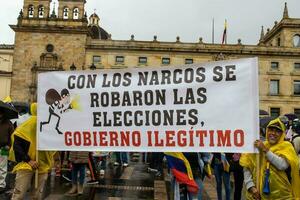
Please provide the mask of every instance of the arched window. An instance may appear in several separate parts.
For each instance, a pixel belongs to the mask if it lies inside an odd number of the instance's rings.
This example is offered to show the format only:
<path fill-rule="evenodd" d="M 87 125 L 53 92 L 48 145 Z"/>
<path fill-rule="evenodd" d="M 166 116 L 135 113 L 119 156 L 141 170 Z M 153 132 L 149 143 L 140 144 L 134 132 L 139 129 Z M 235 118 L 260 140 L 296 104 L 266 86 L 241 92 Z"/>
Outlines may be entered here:
<path fill-rule="evenodd" d="M 74 8 L 73 11 L 73 19 L 79 19 L 79 9 L 78 8 Z"/>
<path fill-rule="evenodd" d="M 69 17 L 69 8 L 65 7 L 63 10 L 63 19 L 68 19 Z"/>
<path fill-rule="evenodd" d="M 92 39 L 101 39 L 101 37 L 99 36 L 101 36 L 99 28 L 96 26 L 92 26 L 91 29 L 92 35 Z"/>
<path fill-rule="evenodd" d="M 29 18 L 33 18 L 34 16 L 34 6 L 33 5 L 29 5 L 28 10 L 28 16 Z"/>
<path fill-rule="evenodd" d="M 44 16 L 44 8 L 41 4 L 38 9 L 38 16 L 39 18 L 43 18 Z"/>
<path fill-rule="evenodd" d="M 300 47 L 300 35 L 299 34 L 295 34 L 297 35 L 294 35 L 293 39 L 293 43 L 294 47 Z"/>

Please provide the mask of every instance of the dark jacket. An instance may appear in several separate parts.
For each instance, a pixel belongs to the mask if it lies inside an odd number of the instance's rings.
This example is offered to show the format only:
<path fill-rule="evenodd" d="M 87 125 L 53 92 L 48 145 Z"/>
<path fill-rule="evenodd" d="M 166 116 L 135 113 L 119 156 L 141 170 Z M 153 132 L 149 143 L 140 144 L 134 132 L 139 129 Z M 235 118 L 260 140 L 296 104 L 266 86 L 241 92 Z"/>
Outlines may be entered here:
<path fill-rule="evenodd" d="M 31 160 L 28 154 L 30 143 L 22 138 L 17 136 L 14 136 L 14 139 L 13 148 L 15 156 L 15 160 L 17 163 L 22 162 L 29 162 Z"/>
<path fill-rule="evenodd" d="M 14 127 L 11 121 L 6 119 L 2 121 L 0 121 L 0 147 L 9 146 L 11 145 L 11 140 L 10 138 L 12 134 L 14 131 Z"/>

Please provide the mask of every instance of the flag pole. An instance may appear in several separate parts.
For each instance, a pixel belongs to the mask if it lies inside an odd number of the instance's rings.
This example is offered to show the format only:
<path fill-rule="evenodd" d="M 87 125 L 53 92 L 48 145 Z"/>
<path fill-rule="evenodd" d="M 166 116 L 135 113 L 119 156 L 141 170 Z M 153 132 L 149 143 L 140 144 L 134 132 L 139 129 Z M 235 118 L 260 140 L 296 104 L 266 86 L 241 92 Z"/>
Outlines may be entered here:
<path fill-rule="evenodd" d="M 37 146 L 38 148 L 38 137 L 39 135 L 37 130 L 36 135 L 36 142 L 37 140 L 36 145 L 36 160 L 37 164 L 39 160 L 39 152 Z M 35 189 L 39 188 L 38 187 L 38 169 L 39 168 L 35 169 Z"/>
<path fill-rule="evenodd" d="M 38 169 L 39 168 L 35 169 L 35 189 L 39 188 L 38 187 Z M 39 158 L 38 154 L 39 154 L 37 150 L 36 153 L 37 151 L 36 158 L 36 162 L 38 162 L 38 156 Z"/>
<path fill-rule="evenodd" d="M 214 33 L 215 35 L 214 30 L 214 19 L 213 17 L 212 24 L 212 44 L 214 44 Z"/>
<path fill-rule="evenodd" d="M 257 189 L 259 192 L 260 194 L 260 175 L 261 177 L 260 170 L 260 152 L 259 152 L 255 155 L 257 155 L 256 158 L 256 185 Z"/>
<path fill-rule="evenodd" d="M 227 19 L 225 19 L 226 32 L 225 37 L 225 44 L 227 44 L 227 38 L 228 34 L 227 25 Z"/>

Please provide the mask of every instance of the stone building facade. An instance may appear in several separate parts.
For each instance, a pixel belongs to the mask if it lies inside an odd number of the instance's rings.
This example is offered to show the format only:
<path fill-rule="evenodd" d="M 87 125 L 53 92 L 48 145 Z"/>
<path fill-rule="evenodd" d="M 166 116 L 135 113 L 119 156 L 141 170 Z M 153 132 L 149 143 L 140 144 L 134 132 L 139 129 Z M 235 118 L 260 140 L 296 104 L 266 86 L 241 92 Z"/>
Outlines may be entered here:
<path fill-rule="evenodd" d="M 85 0 L 59 0 L 59 16 L 54 11 L 50 13 L 50 6 L 51 0 L 24 0 L 23 10 L 19 14 L 17 25 L 10 25 L 15 32 L 15 36 L 12 84 L 11 85 L 11 95 L 13 99 L 20 101 L 34 101 L 35 99 L 37 86 L 36 83 L 37 74 L 41 72 L 57 70 L 63 70 L 64 66 L 70 66 L 73 62 L 78 66 L 85 66 L 86 45 L 88 33 L 87 25 L 88 21 L 84 13 L 84 8 Z"/>
<path fill-rule="evenodd" d="M 11 96 L 19 101 L 34 101 L 36 94 L 36 75 L 41 72 L 56 70 L 76 70 L 139 67 L 173 65 L 177 65 L 206 62 L 216 60 L 255 57 L 259 58 L 259 84 L 260 108 L 269 112 L 273 115 L 288 113 L 295 113 L 300 114 L 300 19 L 290 18 L 285 4 L 282 20 L 274 23 L 274 27 L 265 33 L 262 26 L 260 41 L 255 45 L 244 45 L 240 39 L 236 44 L 213 44 L 204 42 L 201 37 L 196 43 L 187 43 L 181 42 L 178 36 L 174 42 L 160 41 L 155 35 L 152 41 L 136 41 L 133 34 L 129 40 L 113 40 L 110 35 L 100 26 L 100 19 L 96 13 L 92 14 L 88 20 L 84 10 L 85 0 L 59 0 L 58 14 L 50 10 L 51 0 L 24 0 L 24 6 L 18 18 L 18 23 L 10 26 L 15 32 L 13 71 L 11 90 Z"/>
<path fill-rule="evenodd" d="M 0 93 L 0 100 L 2 100 L 6 97 L 10 95 L 11 80 L 12 74 L 12 70 L 13 56 L 14 46 L 12 45 L 0 45 L 0 84 L 1 88 Z"/>

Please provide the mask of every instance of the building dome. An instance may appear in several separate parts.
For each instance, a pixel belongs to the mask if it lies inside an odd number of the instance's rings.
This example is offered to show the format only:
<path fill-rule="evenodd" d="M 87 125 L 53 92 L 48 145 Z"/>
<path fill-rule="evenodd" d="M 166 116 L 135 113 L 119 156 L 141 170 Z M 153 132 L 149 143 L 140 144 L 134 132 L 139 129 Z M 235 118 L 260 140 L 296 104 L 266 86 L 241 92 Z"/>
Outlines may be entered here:
<path fill-rule="evenodd" d="M 107 40 L 109 38 L 109 34 L 102 28 L 100 26 L 100 19 L 98 15 L 94 12 L 89 18 L 89 29 L 90 35 L 92 38 L 93 39 L 98 39 Z"/>
<path fill-rule="evenodd" d="M 102 28 L 99 26 L 95 25 L 91 25 L 87 28 L 89 28 L 90 36 L 93 38 L 91 39 L 96 39 L 107 40 L 109 38 L 109 34 Z"/>

